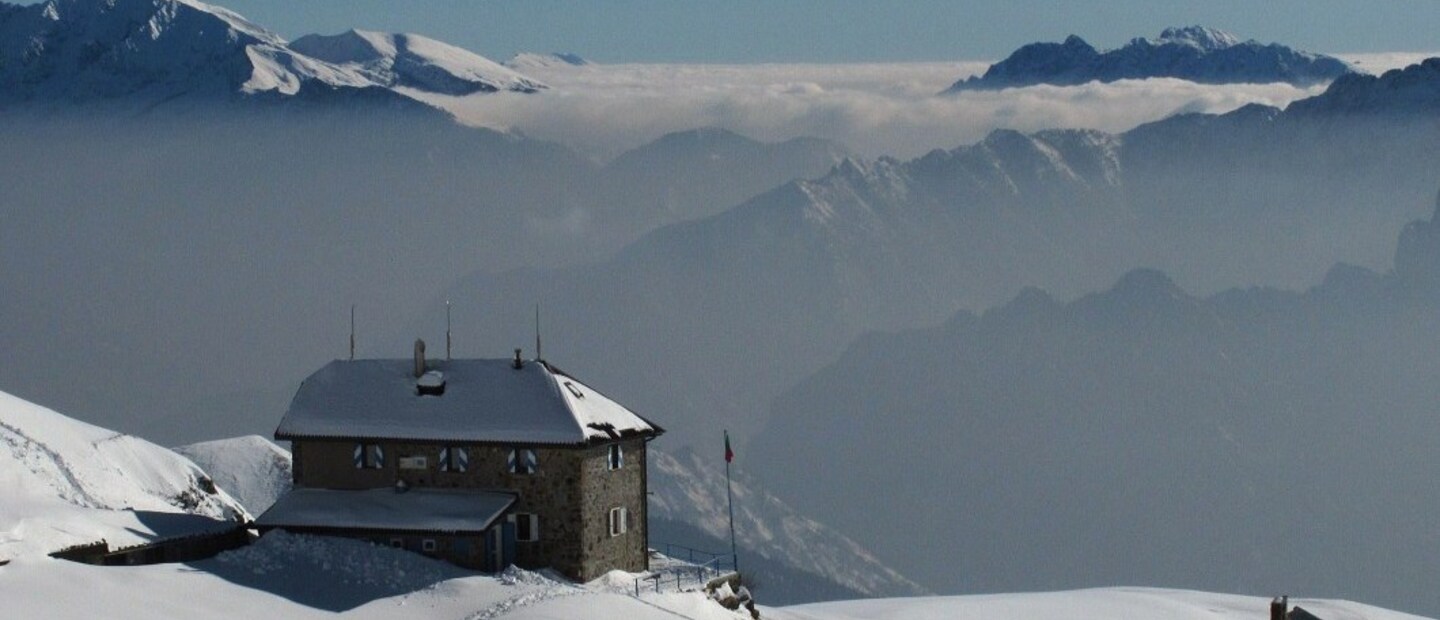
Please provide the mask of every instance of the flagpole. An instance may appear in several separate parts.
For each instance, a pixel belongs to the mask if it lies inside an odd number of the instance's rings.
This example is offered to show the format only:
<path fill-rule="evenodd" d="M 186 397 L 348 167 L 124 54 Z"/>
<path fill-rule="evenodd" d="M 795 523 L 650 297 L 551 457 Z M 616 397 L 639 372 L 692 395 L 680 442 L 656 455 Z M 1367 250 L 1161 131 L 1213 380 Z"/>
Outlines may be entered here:
<path fill-rule="evenodd" d="M 736 573 L 739 573 L 738 564 L 738 555 L 736 551 L 736 544 L 734 524 L 733 499 L 733 494 L 731 488 L 730 465 L 733 455 L 729 445 L 728 430 L 725 431 L 726 461 L 727 501 L 729 513 L 729 523 L 732 552 L 732 565 Z"/>

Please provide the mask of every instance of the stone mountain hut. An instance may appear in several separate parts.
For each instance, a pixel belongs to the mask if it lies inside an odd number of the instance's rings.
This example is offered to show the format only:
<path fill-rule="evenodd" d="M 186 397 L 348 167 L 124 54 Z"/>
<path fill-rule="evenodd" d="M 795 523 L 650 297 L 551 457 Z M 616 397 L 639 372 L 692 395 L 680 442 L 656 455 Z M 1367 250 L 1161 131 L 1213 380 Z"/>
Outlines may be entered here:
<path fill-rule="evenodd" d="M 425 360 L 422 343 L 417 343 L 415 359 L 333 361 L 304 380 L 274 436 L 292 443 L 294 488 L 256 521 L 257 528 L 352 537 L 408 549 L 478 570 L 495 571 L 512 564 L 525 568 L 552 567 L 572 579 L 587 581 L 614 569 L 639 572 L 648 568 L 646 444 L 664 430 L 543 360 L 502 359 Z"/>

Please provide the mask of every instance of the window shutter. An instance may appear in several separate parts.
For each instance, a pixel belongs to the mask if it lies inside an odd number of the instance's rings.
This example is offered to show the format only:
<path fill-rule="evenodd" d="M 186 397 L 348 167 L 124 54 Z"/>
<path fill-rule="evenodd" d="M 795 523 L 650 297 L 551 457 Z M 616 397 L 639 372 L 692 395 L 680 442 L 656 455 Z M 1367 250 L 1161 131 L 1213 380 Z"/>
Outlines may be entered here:
<path fill-rule="evenodd" d="M 439 470 L 443 472 L 451 471 L 451 459 L 450 449 L 447 447 L 442 447 L 439 454 Z"/>
<path fill-rule="evenodd" d="M 628 509 L 623 507 L 620 510 L 620 530 L 622 534 L 628 531 Z"/>
<path fill-rule="evenodd" d="M 375 468 L 383 468 L 385 465 L 383 448 L 379 444 L 373 445 Z"/>
<path fill-rule="evenodd" d="M 363 468 L 365 464 L 364 459 L 364 444 L 356 444 L 354 448 L 353 455 L 354 467 L 358 469 Z"/>
<path fill-rule="evenodd" d="M 517 450 L 511 449 L 509 452 L 507 459 L 507 465 L 509 473 L 517 473 Z"/>
<path fill-rule="evenodd" d="M 467 471 L 468 467 L 468 451 L 464 448 L 454 448 L 453 455 L 455 459 L 455 470 L 461 472 Z"/>
<path fill-rule="evenodd" d="M 537 456 L 535 451 L 527 448 L 524 452 L 526 473 L 535 473 L 537 469 Z"/>

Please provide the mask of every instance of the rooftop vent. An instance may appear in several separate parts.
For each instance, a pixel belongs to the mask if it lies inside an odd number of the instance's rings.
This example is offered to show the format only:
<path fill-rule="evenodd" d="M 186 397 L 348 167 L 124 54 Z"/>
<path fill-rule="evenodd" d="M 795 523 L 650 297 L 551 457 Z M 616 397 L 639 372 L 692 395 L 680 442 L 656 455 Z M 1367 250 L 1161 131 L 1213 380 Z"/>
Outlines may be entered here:
<path fill-rule="evenodd" d="M 427 395 L 436 396 L 443 395 L 446 384 L 446 380 L 443 373 L 437 370 L 430 370 L 421 375 L 416 381 L 417 394 L 423 396 Z"/>
<path fill-rule="evenodd" d="M 414 377 L 419 378 L 426 373 L 426 369 L 425 354 L 426 346 L 423 340 L 417 339 L 414 345 Z"/>
<path fill-rule="evenodd" d="M 518 348 L 514 350 L 513 368 L 517 369 L 521 369 L 523 366 L 523 361 L 521 357 L 522 350 Z"/>

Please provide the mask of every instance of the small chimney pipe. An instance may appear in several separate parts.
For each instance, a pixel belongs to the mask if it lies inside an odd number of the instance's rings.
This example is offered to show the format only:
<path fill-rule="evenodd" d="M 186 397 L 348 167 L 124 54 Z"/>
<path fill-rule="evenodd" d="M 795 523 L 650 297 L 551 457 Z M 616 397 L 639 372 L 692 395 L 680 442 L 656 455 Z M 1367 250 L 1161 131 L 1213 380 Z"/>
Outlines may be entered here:
<path fill-rule="evenodd" d="M 1287 620 L 1288 616 L 1288 595 L 1284 595 L 1273 598 L 1270 607 L 1270 616 L 1271 620 Z"/>
<path fill-rule="evenodd" d="M 426 345 L 422 339 L 416 339 L 414 347 L 414 376 L 417 378 L 421 377 L 425 372 L 426 367 L 425 354 Z"/>
<path fill-rule="evenodd" d="M 523 363 L 521 355 L 522 349 L 516 348 L 514 352 L 513 368 L 517 369 L 521 369 L 523 367 Z"/>

